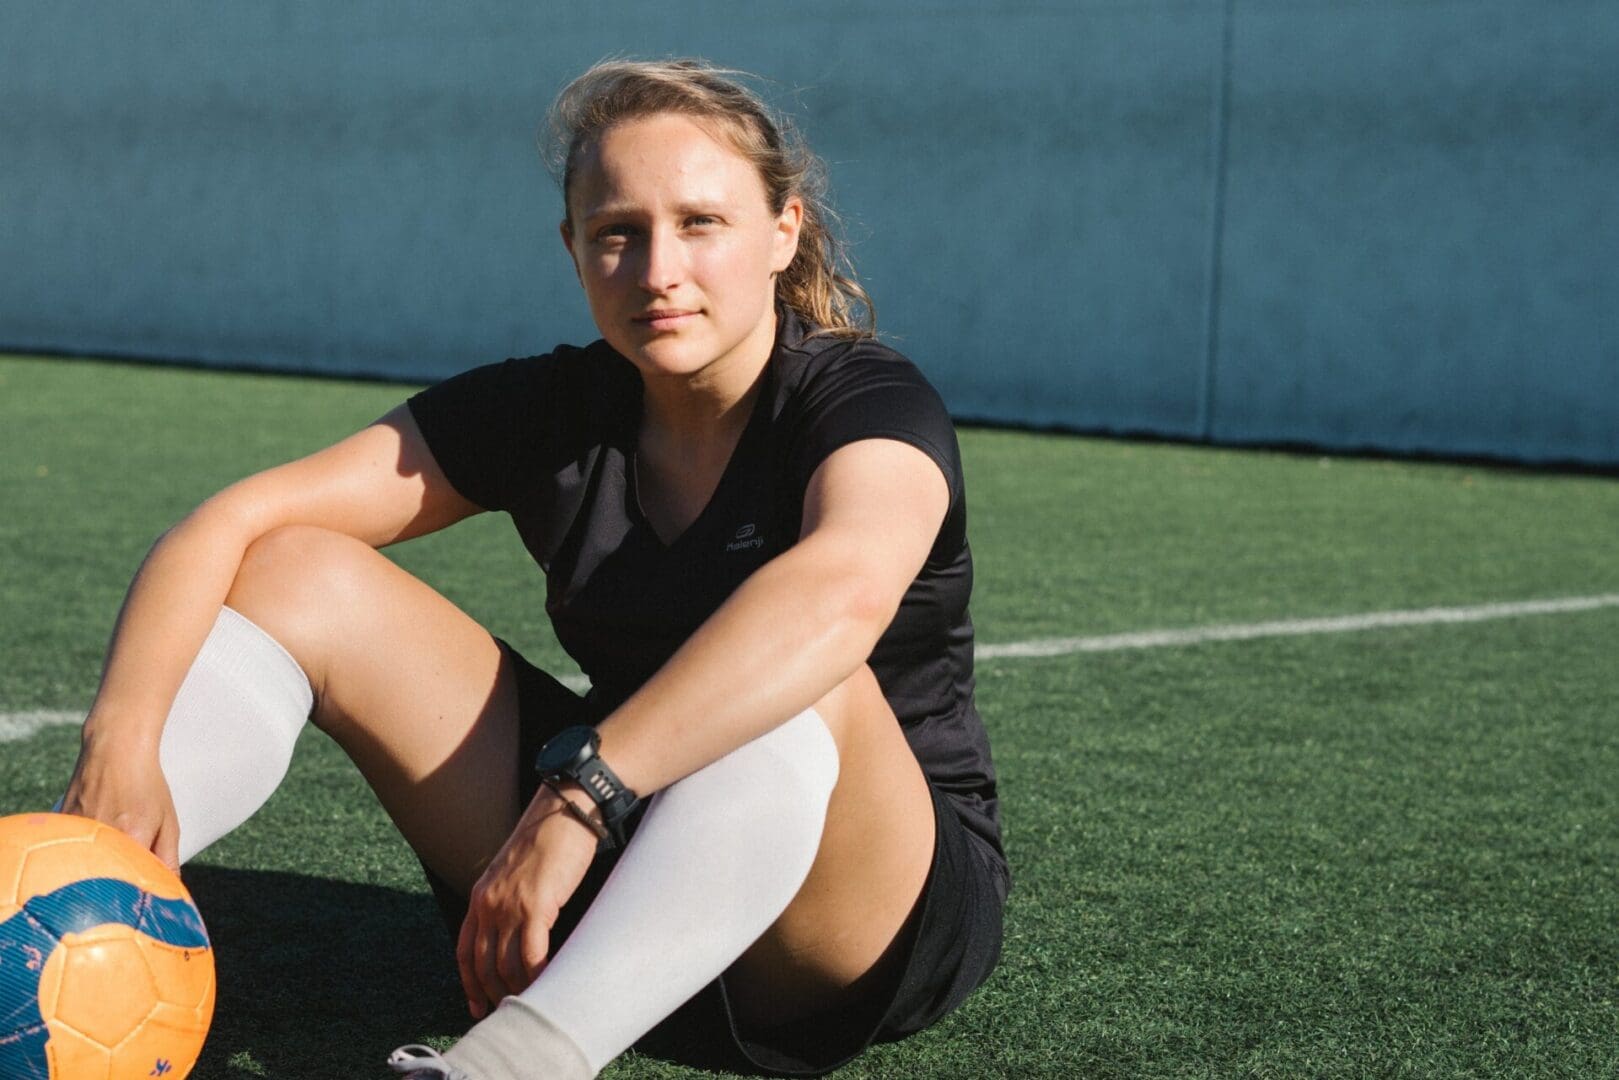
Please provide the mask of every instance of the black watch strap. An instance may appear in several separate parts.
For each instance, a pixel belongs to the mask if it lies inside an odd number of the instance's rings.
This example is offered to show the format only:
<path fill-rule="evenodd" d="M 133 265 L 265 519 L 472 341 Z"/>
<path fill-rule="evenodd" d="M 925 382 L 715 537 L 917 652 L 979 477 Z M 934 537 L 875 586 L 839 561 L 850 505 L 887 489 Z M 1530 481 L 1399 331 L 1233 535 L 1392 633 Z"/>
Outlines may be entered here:
<path fill-rule="evenodd" d="M 597 806 L 608 836 L 602 841 L 606 847 L 619 847 L 624 844 L 630 819 L 640 803 L 637 794 L 620 780 L 599 754 L 600 738 L 592 728 L 579 726 L 565 729 L 547 742 L 538 755 L 536 766 L 543 779 L 552 783 L 565 779 L 577 783 Z"/>

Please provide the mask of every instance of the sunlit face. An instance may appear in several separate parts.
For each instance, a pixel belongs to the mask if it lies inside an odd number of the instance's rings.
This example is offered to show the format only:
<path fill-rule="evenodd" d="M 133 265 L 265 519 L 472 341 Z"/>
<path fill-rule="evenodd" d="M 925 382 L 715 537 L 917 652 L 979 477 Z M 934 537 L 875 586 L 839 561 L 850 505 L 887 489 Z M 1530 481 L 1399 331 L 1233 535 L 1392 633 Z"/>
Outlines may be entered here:
<path fill-rule="evenodd" d="M 616 124 L 580 153 L 572 180 L 563 238 L 572 256 L 594 318 L 604 339 L 648 376 L 687 376 L 760 366 L 767 360 L 774 336 L 774 275 L 787 268 L 796 250 L 802 205 L 792 198 L 779 214 L 771 212 L 757 169 L 727 144 L 684 115 L 661 114 Z"/>

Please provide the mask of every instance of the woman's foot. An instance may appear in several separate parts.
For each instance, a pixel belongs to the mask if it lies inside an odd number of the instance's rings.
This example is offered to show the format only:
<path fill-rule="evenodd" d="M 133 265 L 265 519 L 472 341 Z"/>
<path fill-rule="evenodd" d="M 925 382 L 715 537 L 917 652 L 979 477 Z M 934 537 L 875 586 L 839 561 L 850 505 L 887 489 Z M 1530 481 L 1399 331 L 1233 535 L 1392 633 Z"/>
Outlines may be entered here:
<path fill-rule="evenodd" d="M 536 1010 L 516 997 L 507 997 L 491 1015 L 477 1024 L 444 1054 L 420 1044 L 406 1045 L 392 1052 L 388 1065 L 411 1080 L 523 1080 L 538 1075 L 554 1080 L 590 1080 L 597 1074 L 572 1039 Z"/>
<path fill-rule="evenodd" d="M 406 1080 L 475 1080 L 469 1074 L 449 1064 L 438 1051 L 421 1044 L 409 1044 L 393 1051 L 387 1062 L 395 1072 L 404 1074 Z"/>

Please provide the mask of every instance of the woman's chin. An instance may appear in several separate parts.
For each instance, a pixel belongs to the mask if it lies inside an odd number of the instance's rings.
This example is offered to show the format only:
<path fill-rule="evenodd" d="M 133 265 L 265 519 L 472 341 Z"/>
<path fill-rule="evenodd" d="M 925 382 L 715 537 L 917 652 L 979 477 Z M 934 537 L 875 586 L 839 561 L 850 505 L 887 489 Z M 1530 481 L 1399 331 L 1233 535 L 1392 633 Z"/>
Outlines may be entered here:
<path fill-rule="evenodd" d="M 706 344 L 672 335 L 661 335 L 651 340 L 635 343 L 624 355 L 648 378 L 676 378 L 693 376 L 708 368 L 715 358 L 712 347 Z"/>

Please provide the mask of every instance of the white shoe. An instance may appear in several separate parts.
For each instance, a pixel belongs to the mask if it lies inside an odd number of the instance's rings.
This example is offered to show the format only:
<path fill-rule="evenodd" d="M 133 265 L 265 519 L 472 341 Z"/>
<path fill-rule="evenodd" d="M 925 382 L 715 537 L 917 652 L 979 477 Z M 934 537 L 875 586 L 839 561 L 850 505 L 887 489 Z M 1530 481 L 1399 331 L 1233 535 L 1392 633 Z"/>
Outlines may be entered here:
<path fill-rule="evenodd" d="M 447 1062 L 438 1051 L 421 1044 L 410 1044 L 394 1050 L 388 1060 L 388 1064 L 395 1072 L 404 1074 L 406 1080 L 475 1080 L 470 1075 Z"/>

